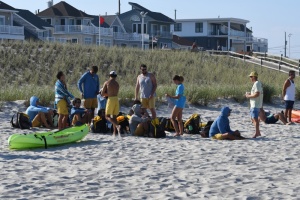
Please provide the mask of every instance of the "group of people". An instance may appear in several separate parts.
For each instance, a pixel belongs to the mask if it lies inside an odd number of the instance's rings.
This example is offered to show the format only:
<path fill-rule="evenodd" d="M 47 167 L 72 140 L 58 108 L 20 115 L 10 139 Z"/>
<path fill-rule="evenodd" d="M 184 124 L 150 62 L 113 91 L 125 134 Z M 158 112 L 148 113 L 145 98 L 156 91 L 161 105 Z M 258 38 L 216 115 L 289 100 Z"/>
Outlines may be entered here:
<path fill-rule="evenodd" d="M 66 128 L 68 120 L 74 125 L 78 122 L 90 124 L 95 114 L 95 109 L 101 107 L 105 109 L 105 117 L 113 126 L 113 136 L 121 132 L 116 118 L 119 113 L 120 108 L 118 96 L 120 87 L 117 81 L 117 74 L 114 70 L 109 73 L 109 78 L 100 90 L 100 82 L 97 74 L 98 70 L 98 66 L 91 66 L 93 67 L 82 75 L 77 84 L 78 88 L 81 93 L 81 98 L 76 98 L 68 91 L 65 79 L 65 74 L 61 71 L 57 73 L 57 80 L 55 84 L 55 105 L 58 115 L 58 130 Z M 272 114 L 263 110 L 263 90 L 262 83 L 258 80 L 258 76 L 257 72 L 253 72 L 249 75 L 250 79 L 253 84 L 251 91 L 246 93 L 244 96 L 250 100 L 250 116 L 255 128 L 254 138 L 261 136 L 258 122 L 262 121 L 268 124 L 275 123 L 280 120 L 285 124 L 291 124 L 291 114 L 295 98 L 295 85 L 294 81 L 295 75 L 295 71 L 289 71 L 289 77 L 285 82 L 283 88 L 282 95 L 286 104 L 286 109 L 284 113 L 280 113 Z M 157 85 L 156 76 L 152 73 L 148 72 L 146 65 L 142 64 L 140 67 L 141 72 L 137 78 L 135 90 L 135 100 L 132 109 L 132 115 L 129 121 L 130 126 L 130 130 L 133 135 L 143 135 L 147 130 L 147 122 L 156 118 L 155 101 Z M 184 131 L 182 120 L 182 115 L 186 100 L 184 92 L 185 89 L 183 84 L 184 80 L 183 76 L 175 75 L 172 80 L 177 86 L 175 95 L 165 94 L 165 96 L 172 108 L 171 121 L 175 130 L 174 136 L 179 136 L 183 135 Z M 231 140 L 238 139 L 244 139 L 238 130 L 231 131 L 228 118 L 232 110 L 228 107 L 223 107 L 221 111 L 221 115 L 215 120 L 210 129 L 209 136 L 214 139 L 227 139 Z M 53 122 L 50 117 L 53 115 L 53 109 L 40 106 L 38 97 L 34 96 L 30 98 L 30 105 L 26 111 L 30 118 L 33 127 L 45 126 L 47 128 L 53 128 Z M 81 99 L 84 99 L 84 103 L 83 108 L 81 108 Z M 104 106 L 101 102 L 101 99 L 105 100 Z M 147 109 L 150 110 L 151 116 L 148 114 Z"/>
<path fill-rule="evenodd" d="M 278 113 L 272 114 L 270 111 L 266 112 L 263 107 L 263 88 L 262 83 L 258 80 L 258 76 L 257 72 L 251 72 L 249 76 L 250 79 L 253 84 L 251 92 L 246 92 L 245 97 L 250 100 L 250 116 L 253 123 L 255 127 L 255 132 L 253 138 L 261 136 L 259 125 L 260 121 L 262 121 L 267 124 L 273 124 L 280 120 L 286 125 L 292 124 L 292 112 L 294 104 L 295 98 L 295 85 L 294 81 L 295 77 L 295 71 L 290 70 L 289 73 L 289 77 L 284 83 L 282 91 L 282 96 L 285 103 L 285 111 Z M 232 131 L 230 127 L 228 118 L 230 115 L 232 110 L 228 107 L 223 107 L 221 111 L 221 115 L 214 121 L 209 132 L 209 137 L 221 140 L 226 139 L 233 140 L 240 139 L 244 139 L 238 130 Z"/>
<path fill-rule="evenodd" d="M 109 78 L 100 90 L 100 82 L 97 74 L 98 70 L 98 66 L 92 66 L 91 69 L 84 73 L 79 80 L 77 84 L 78 88 L 81 93 L 81 98 L 76 98 L 68 91 L 65 74 L 61 71 L 57 73 L 57 80 L 55 84 L 55 105 L 58 115 L 58 129 L 60 130 L 66 128 L 69 120 L 73 126 L 79 121 L 83 123 L 90 124 L 94 116 L 96 107 L 104 107 L 106 119 L 113 125 L 113 135 L 121 132 L 120 127 L 117 122 L 116 117 L 119 113 L 120 108 L 118 96 L 120 86 L 116 79 L 118 74 L 114 71 L 109 72 Z M 132 109 L 134 111 L 133 116 L 130 120 L 130 126 L 132 134 L 137 135 L 141 135 L 145 130 L 145 122 L 156 118 L 155 102 L 157 83 L 155 75 L 147 71 L 147 66 L 143 64 L 140 67 L 141 73 L 137 78 L 135 90 L 135 102 Z M 166 94 L 166 97 L 171 100 L 174 105 L 171 118 L 176 131 L 176 136 L 183 135 L 183 130 L 182 123 L 177 124 L 176 119 L 180 122 L 182 122 L 182 111 L 185 105 L 186 99 L 184 95 L 183 76 L 175 75 L 173 79 L 174 83 L 178 85 L 175 96 Z M 38 127 L 43 126 L 47 128 L 54 128 L 53 122 L 51 119 L 54 110 L 48 107 L 39 106 L 39 97 L 33 96 L 30 100 L 30 104 L 25 113 L 29 115 L 33 127 Z M 84 108 L 81 108 L 81 99 L 84 99 Z M 105 101 L 104 105 L 101 103 L 103 98 Z M 148 114 L 147 109 L 150 110 L 151 116 Z"/>

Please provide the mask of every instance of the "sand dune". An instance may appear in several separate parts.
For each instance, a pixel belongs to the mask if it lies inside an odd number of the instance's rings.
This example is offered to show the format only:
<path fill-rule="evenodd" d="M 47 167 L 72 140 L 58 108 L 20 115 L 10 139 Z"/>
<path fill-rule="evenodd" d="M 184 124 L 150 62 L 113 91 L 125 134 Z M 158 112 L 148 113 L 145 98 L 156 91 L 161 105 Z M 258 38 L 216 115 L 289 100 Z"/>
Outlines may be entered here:
<path fill-rule="evenodd" d="M 0 150 L 0 199 L 274 199 L 295 199 L 300 198 L 299 192 L 300 184 L 297 177 L 300 172 L 300 163 L 299 158 L 300 146 L 299 125 L 286 126 L 279 123 L 275 125 L 268 125 L 262 124 L 261 131 L 264 137 L 240 141 L 215 141 L 202 138 L 198 135 L 185 135 L 179 138 L 171 137 L 171 133 L 164 139 L 141 138 L 129 136 L 114 140 L 111 135 L 95 134 L 89 134 L 82 142 L 44 149 L 37 149 L 25 151 L 13 151 L 8 149 L 7 139 L 12 133 L 31 132 L 10 128 L 9 119 L 15 110 L 25 111 L 22 101 L 5 103 L 0 114 L 0 134 L 1 141 Z M 221 100 L 206 107 L 197 107 L 191 106 L 185 109 L 184 113 L 186 118 L 193 113 L 200 113 L 204 120 L 213 119 L 218 116 L 220 107 L 228 105 L 232 108 L 231 125 L 233 129 L 239 129 L 245 137 L 251 137 L 254 129 L 249 120 L 247 103 L 239 104 L 229 100 Z M 168 116 L 170 111 L 165 104 L 158 108 L 158 116 Z M 274 112 L 283 110 L 283 105 L 266 105 L 265 108 Z M 123 107 L 123 112 L 129 109 Z M 295 107 L 299 107 L 298 101 Z"/>

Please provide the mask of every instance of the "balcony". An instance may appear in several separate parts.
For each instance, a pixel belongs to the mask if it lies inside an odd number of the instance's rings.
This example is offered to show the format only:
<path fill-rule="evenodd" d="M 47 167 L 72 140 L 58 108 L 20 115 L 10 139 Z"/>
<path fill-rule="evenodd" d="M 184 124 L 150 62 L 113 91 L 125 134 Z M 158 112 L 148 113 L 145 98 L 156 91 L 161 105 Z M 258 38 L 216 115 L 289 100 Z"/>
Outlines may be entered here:
<path fill-rule="evenodd" d="M 0 28 L 0 39 L 13 39 L 24 40 L 24 27 L 16 26 L 1 25 Z"/>
<path fill-rule="evenodd" d="M 210 36 L 228 36 L 229 30 L 228 32 L 228 27 L 222 27 L 216 31 L 210 30 L 208 32 Z M 246 37 L 246 33 L 243 31 L 239 31 L 232 29 L 230 29 L 230 36 L 245 37 Z"/>
<path fill-rule="evenodd" d="M 57 34 L 89 34 L 93 35 L 95 34 L 99 34 L 99 29 L 98 27 L 81 25 L 55 25 L 54 33 Z M 101 35 L 104 36 L 112 36 L 113 34 L 113 29 L 111 28 L 101 28 Z"/>
<path fill-rule="evenodd" d="M 148 34 L 152 37 L 161 38 L 173 39 L 171 38 L 173 38 L 173 34 L 171 32 L 165 31 L 153 31 Z"/>
<path fill-rule="evenodd" d="M 149 42 L 149 36 L 148 34 L 144 34 L 130 33 L 121 33 L 115 32 L 114 35 L 114 39 L 117 40 L 135 41 L 139 42 L 143 40 L 141 39 L 144 38 L 144 42 Z"/>

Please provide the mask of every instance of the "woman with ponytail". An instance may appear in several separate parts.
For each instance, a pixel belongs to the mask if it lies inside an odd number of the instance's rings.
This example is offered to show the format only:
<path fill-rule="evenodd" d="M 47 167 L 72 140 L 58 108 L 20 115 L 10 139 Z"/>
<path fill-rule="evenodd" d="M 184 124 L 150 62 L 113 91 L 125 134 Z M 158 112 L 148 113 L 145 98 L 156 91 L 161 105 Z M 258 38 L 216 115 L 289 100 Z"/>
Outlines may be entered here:
<path fill-rule="evenodd" d="M 183 130 L 182 115 L 183 109 L 185 106 L 186 98 L 184 95 L 184 87 L 183 83 L 184 79 L 182 76 L 176 75 L 173 77 L 173 81 L 177 86 L 175 96 L 172 96 L 168 94 L 164 95 L 168 98 L 174 99 L 175 101 L 175 105 L 172 111 L 171 118 L 172 123 L 174 127 L 176 134 L 173 136 L 178 136 L 183 135 Z M 177 122 L 176 120 L 177 118 Z"/>

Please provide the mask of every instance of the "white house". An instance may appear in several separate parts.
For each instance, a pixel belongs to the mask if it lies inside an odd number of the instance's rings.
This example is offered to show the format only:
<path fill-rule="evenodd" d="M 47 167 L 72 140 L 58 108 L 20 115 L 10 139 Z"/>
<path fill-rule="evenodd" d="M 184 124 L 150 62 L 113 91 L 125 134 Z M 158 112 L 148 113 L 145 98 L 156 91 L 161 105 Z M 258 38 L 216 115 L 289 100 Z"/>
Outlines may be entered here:
<path fill-rule="evenodd" d="M 14 23 L 14 14 L 19 12 L 14 8 L 4 3 L 5 2 L 0 1 L 0 40 L 24 40 L 25 38 L 24 31 L 24 27 L 22 26 L 15 26 Z"/>
<path fill-rule="evenodd" d="M 253 37 L 251 30 L 247 28 L 248 20 L 241 19 L 237 18 L 209 18 L 205 19 L 181 19 L 175 20 L 175 24 L 171 26 L 171 30 L 173 34 L 177 35 L 182 38 L 184 38 L 197 43 L 197 45 L 205 49 L 210 50 L 214 49 L 235 51 L 239 52 L 244 51 L 255 51 L 266 52 L 268 48 L 268 43 L 267 39 L 257 38 Z"/>

